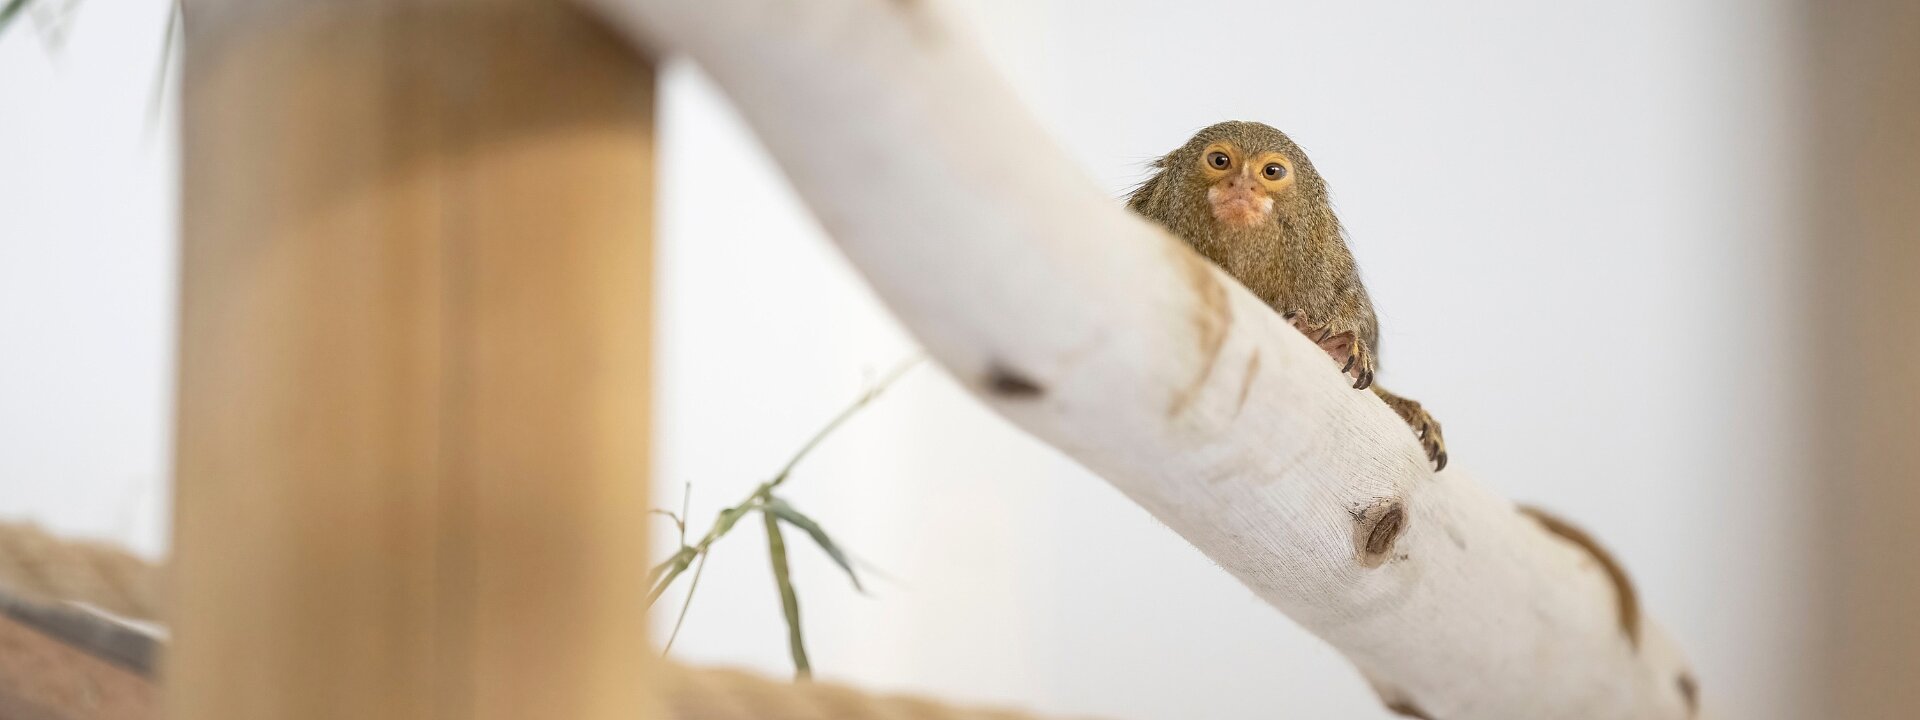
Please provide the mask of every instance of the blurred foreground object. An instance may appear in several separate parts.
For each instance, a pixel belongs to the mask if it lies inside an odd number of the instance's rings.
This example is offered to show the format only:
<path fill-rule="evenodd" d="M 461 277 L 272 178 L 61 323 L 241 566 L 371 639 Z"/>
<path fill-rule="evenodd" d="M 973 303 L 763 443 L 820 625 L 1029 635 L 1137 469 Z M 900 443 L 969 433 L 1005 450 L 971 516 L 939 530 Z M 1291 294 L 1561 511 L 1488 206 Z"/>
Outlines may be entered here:
<path fill-rule="evenodd" d="M 30 601 L 10 589 L 34 581 L 15 564 L 0 566 L 0 717 L 9 720 L 155 720 L 160 717 L 155 662 L 165 641 L 149 628 L 159 618 L 143 615 L 131 619 L 147 621 L 140 626 L 130 625 L 47 596 Z M 648 663 L 660 691 L 659 708 L 669 720 L 1025 720 L 1031 716 L 1013 712 L 958 708 L 913 698 L 871 695 L 833 684 L 781 682 L 729 670 L 694 670 L 668 663 Z M 65 563 L 82 554 L 114 555 L 112 562 L 157 574 L 157 569 L 131 555 L 101 545 L 58 540 L 30 526 L 0 523 L 0 547 L 15 545 L 14 540 L 27 537 L 47 550 L 47 569 L 56 572 L 73 569 Z M 130 593 L 138 605 L 149 606 L 158 599 L 146 590 Z"/>
<path fill-rule="evenodd" d="M 211 1 L 189 7 L 182 102 L 182 275 L 175 510 L 165 714 L 194 720 L 257 719 L 557 718 L 623 720 L 647 717 L 646 565 L 654 78 L 649 64 L 572 6 L 555 1 L 390 3 L 367 0 Z"/>
<path fill-rule="evenodd" d="M 1803 359 L 1812 380 L 1818 455 L 1806 481 L 1816 488 L 1807 494 L 1822 505 L 1817 587 L 1823 588 L 1813 666 L 1824 670 L 1825 690 L 1818 707 L 1819 716 L 1860 720 L 1905 720 L 1920 716 L 1920 525 L 1913 520 L 1920 506 L 1920 310 L 1920 124 L 1920 2 L 1879 1 L 1806 4 L 1813 57 L 1805 79 L 1813 142 L 1805 161 L 1812 204 L 1803 259 L 1810 264 L 1812 303 L 1781 322 L 1805 322 L 1815 333 Z"/>
<path fill-rule="evenodd" d="M 55 599 L 89 605 L 127 618 L 156 618 L 162 615 L 160 593 L 161 574 L 158 568 L 118 548 L 106 544 L 64 541 L 33 525 L 0 525 L 0 590 L 19 600 L 44 602 Z"/>

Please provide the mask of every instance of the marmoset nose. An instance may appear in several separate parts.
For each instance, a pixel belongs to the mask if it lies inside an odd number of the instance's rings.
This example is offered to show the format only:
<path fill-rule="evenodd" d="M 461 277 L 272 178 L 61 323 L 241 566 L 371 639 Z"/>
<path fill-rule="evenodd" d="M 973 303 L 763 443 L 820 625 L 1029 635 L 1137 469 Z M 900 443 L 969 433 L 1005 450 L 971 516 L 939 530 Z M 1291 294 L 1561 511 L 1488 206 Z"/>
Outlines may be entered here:
<path fill-rule="evenodd" d="M 1255 182 L 1252 178 L 1245 174 L 1237 174 L 1227 178 L 1224 185 L 1224 189 L 1231 191 L 1238 191 L 1253 192 L 1255 189 Z"/>

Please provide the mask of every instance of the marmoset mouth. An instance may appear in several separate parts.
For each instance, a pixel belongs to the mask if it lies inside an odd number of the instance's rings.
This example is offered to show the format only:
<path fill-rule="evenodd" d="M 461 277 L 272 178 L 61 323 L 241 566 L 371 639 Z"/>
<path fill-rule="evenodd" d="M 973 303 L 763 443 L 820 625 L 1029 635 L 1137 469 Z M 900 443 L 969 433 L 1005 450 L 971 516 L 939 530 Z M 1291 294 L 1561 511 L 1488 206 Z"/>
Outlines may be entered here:
<path fill-rule="evenodd" d="M 1250 192 L 1222 191 L 1218 189 L 1209 190 L 1209 199 L 1215 219 L 1226 224 L 1238 226 L 1252 225 L 1271 211 L 1273 200 L 1268 197 L 1262 197 Z"/>

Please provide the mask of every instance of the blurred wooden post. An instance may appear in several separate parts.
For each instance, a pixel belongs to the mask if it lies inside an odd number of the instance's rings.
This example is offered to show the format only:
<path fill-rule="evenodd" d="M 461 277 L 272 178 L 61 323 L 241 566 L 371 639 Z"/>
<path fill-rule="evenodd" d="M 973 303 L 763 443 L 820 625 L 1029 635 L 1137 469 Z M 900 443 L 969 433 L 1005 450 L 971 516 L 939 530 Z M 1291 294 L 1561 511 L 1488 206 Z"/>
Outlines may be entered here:
<path fill-rule="evenodd" d="M 172 650 L 165 669 L 168 717 L 187 719 L 645 718 L 645 519 L 648 454 L 652 84 L 650 67 L 572 6 L 554 1 L 209 0 L 191 7 L 184 91 L 183 275 Z"/>
<path fill-rule="evenodd" d="M 1823 653 L 1810 663 L 1826 682 L 1819 716 L 1852 720 L 1904 720 L 1920 716 L 1920 525 L 1913 517 L 1920 508 L 1920 358 L 1920 4 L 1895 0 L 1807 4 L 1812 53 L 1807 107 L 1815 135 L 1808 175 L 1813 209 L 1805 254 L 1816 280 L 1810 317 L 1819 338 L 1807 351 L 1820 413 L 1809 422 L 1820 445 L 1816 474 L 1806 479 L 1826 503 L 1819 585 L 1826 599 Z"/>

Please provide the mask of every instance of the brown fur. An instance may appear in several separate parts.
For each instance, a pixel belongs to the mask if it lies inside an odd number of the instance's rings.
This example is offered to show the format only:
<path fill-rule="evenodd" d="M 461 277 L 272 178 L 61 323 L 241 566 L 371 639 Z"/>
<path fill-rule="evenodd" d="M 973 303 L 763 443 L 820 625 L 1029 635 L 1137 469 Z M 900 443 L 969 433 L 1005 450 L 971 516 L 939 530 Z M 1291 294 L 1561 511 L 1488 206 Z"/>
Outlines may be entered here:
<path fill-rule="evenodd" d="M 1436 469 L 1445 468 L 1447 457 L 1439 424 L 1418 404 L 1372 384 L 1378 363 L 1379 332 L 1376 316 L 1332 205 L 1326 184 L 1303 150 L 1282 132 L 1260 123 L 1231 121 L 1204 128 L 1184 145 L 1153 163 L 1157 172 L 1133 191 L 1127 207 L 1165 227 L 1244 284 L 1269 306 L 1286 315 L 1356 377 L 1355 388 L 1370 388 L 1414 429 Z M 1248 227 L 1238 227 L 1217 221 L 1206 195 L 1219 175 L 1203 164 L 1205 150 L 1224 145 L 1233 148 L 1236 158 L 1260 158 L 1270 153 L 1280 155 L 1290 167 L 1287 182 L 1274 184 L 1267 190 L 1275 205 L 1271 216 Z"/>

